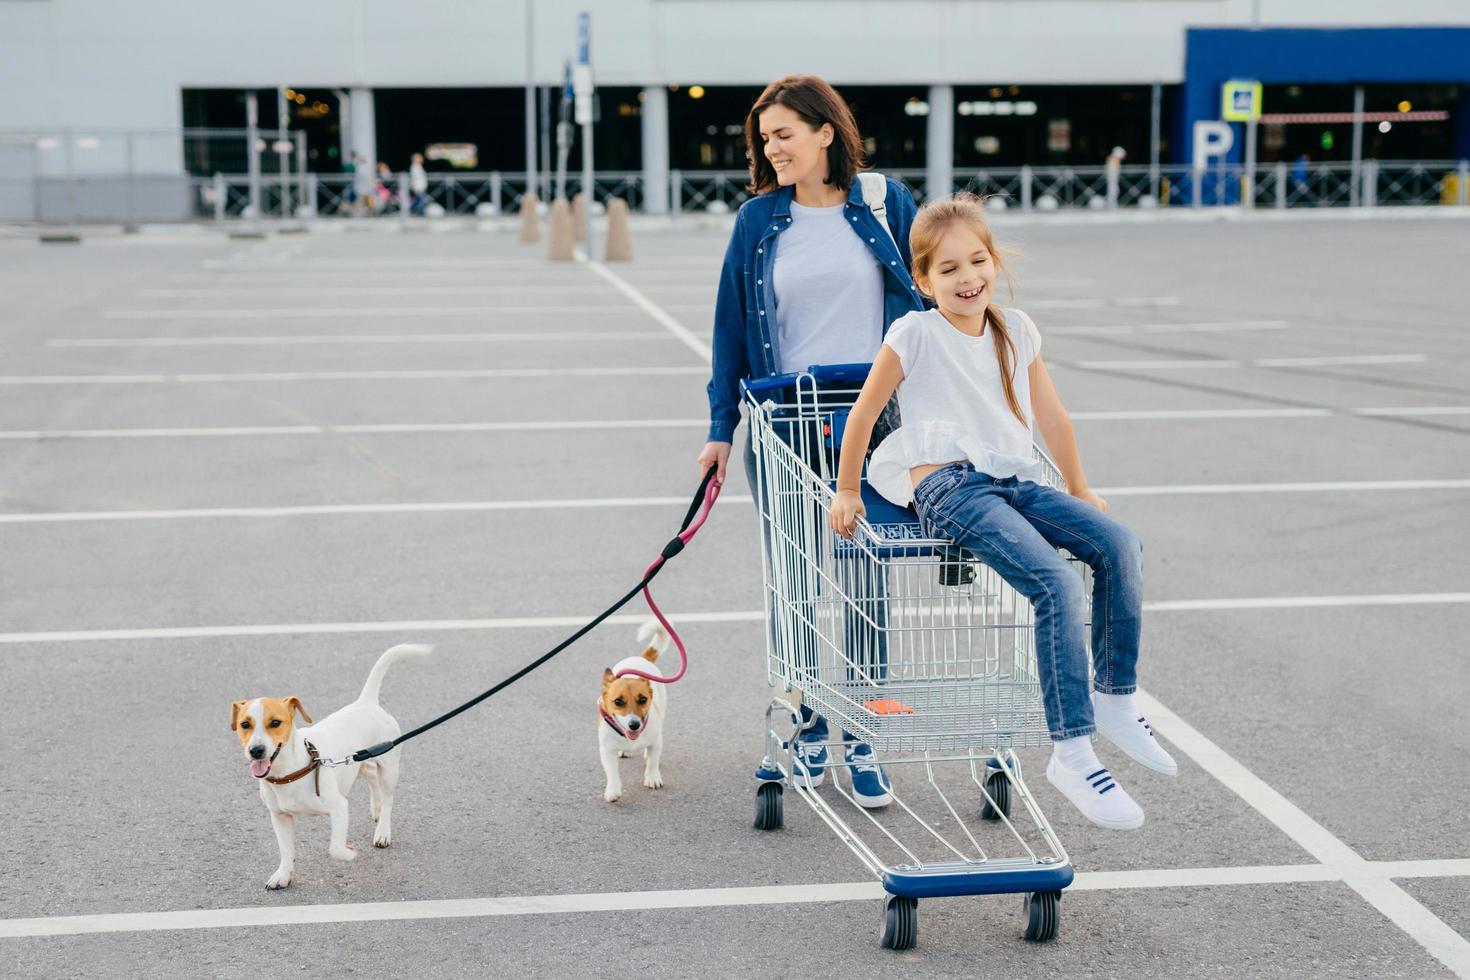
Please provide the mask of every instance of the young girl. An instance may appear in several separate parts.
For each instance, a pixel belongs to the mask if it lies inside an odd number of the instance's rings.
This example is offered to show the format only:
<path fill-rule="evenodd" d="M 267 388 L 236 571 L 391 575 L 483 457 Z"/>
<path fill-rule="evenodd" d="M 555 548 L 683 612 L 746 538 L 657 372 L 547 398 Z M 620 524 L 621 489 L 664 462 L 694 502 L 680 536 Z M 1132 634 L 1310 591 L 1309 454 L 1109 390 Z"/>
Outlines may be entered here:
<path fill-rule="evenodd" d="M 883 496 L 903 506 L 913 502 L 926 533 L 953 540 L 981 558 L 1034 605 L 1037 666 L 1054 750 L 1046 776 L 1090 821 L 1110 829 L 1137 829 L 1145 814 L 1096 757 L 1090 736 L 1097 731 L 1129 756 L 1150 769 L 1173 776 L 1178 766 L 1156 740 L 1134 697 L 1141 614 L 1141 545 L 1129 528 L 1104 515 L 1108 504 L 1087 485 L 1071 424 L 1042 360 L 1040 333 L 1025 312 L 998 307 L 993 296 L 1001 267 L 979 198 L 962 194 L 921 208 L 910 234 L 914 281 L 938 308 L 907 314 L 890 328 L 847 424 L 831 526 L 847 538 L 865 510 L 858 491 L 864 452 L 875 420 L 896 389 L 903 424 L 872 454 L 867 479 Z M 1094 571 L 1092 645 L 1096 666 L 1094 692 L 1090 698 L 1082 579 L 1056 551 L 1061 546 Z M 1065 494 L 1035 482 L 1041 473 L 1031 443 L 1034 418 L 1069 488 Z"/>

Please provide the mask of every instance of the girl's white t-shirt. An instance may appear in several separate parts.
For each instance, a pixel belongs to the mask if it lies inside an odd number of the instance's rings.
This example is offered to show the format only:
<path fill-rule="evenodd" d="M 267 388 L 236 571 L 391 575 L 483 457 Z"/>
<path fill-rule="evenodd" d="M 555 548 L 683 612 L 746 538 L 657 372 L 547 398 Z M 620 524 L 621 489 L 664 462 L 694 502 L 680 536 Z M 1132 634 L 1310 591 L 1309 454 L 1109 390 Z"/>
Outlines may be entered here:
<path fill-rule="evenodd" d="M 1030 317 L 1016 308 L 1001 311 L 1016 351 L 1011 373 L 1014 393 L 1028 421 L 1022 423 L 1011 410 L 1005 397 L 990 323 L 979 337 L 971 337 L 952 326 L 937 309 L 908 313 L 891 326 L 883 342 L 899 356 L 904 376 L 896 392 L 903 425 L 884 440 L 869 460 L 868 481 L 885 498 L 904 507 L 913 499 L 912 466 L 969 460 L 977 470 L 992 476 L 1039 480 L 1043 471 L 1034 451 L 1028 367 L 1041 350 L 1041 337 Z"/>

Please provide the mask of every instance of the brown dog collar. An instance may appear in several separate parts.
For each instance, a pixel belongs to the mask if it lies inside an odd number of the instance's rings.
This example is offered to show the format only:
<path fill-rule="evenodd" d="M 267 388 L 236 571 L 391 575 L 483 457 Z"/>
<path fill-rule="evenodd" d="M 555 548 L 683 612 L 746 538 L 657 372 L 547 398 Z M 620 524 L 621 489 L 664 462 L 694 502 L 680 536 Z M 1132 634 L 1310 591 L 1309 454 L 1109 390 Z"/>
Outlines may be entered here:
<path fill-rule="evenodd" d="M 321 764 L 317 750 L 308 742 L 303 741 L 311 761 L 305 766 L 288 775 L 277 777 L 267 775 L 263 777 L 265 781 L 275 785 L 285 785 L 296 781 L 311 773 L 315 773 L 314 782 L 315 795 L 320 796 L 319 781 L 319 772 Z"/>

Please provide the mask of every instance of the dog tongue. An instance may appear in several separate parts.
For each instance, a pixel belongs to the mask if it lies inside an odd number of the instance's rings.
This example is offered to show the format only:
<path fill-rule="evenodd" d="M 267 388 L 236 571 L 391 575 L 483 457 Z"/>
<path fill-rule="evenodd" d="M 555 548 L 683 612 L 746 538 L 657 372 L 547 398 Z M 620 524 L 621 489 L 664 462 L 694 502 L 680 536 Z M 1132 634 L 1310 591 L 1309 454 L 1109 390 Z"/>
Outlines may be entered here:
<path fill-rule="evenodd" d="M 266 776 L 270 769 L 271 763 L 269 759 L 259 759 L 251 762 L 250 769 L 252 776 L 259 778 Z"/>

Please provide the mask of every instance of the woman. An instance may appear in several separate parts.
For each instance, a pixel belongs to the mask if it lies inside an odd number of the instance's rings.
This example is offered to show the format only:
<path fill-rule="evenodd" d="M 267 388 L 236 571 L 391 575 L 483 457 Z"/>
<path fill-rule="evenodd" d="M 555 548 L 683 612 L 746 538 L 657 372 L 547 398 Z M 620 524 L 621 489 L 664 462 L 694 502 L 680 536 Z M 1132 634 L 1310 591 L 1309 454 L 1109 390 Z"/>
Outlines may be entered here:
<path fill-rule="evenodd" d="M 715 305 L 712 377 L 708 386 L 711 420 L 708 442 L 697 459 L 702 473 L 714 464 L 723 480 L 739 418 L 741 380 L 802 371 L 814 364 L 873 362 L 888 326 L 907 312 L 925 308 L 909 274 L 908 234 L 916 209 L 909 191 L 898 181 L 886 180 L 886 229 L 864 199 L 857 173 L 864 164 L 860 135 L 850 109 L 830 85 L 815 75 L 792 75 L 770 83 L 755 103 L 744 122 L 753 191 L 757 195 L 740 208 L 727 250 Z M 844 734 L 844 760 L 851 768 L 855 798 L 866 807 L 891 803 L 888 780 L 874 761 L 872 749 Z M 827 721 L 802 704 L 802 728 L 795 751 L 817 786 L 829 762 Z M 746 472 L 753 491 L 756 483 L 754 457 L 748 432 L 744 451 Z"/>

